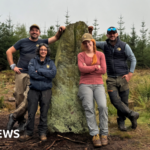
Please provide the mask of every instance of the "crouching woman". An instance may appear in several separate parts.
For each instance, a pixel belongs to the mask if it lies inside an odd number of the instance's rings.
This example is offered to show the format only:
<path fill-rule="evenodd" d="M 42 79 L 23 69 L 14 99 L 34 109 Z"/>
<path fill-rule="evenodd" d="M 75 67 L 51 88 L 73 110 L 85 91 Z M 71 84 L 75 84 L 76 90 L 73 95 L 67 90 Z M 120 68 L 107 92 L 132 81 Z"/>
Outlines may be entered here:
<path fill-rule="evenodd" d="M 39 101 L 40 109 L 40 122 L 38 126 L 39 134 L 41 141 L 46 141 L 47 139 L 46 135 L 47 129 L 47 116 L 49 105 L 51 100 L 51 96 L 52 92 L 51 93 L 52 83 L 52 79 L 55 77 L 56 73 L 56 68 L 54 62 L 49 58 L 50 54 L 50 50 L 47 44 L 41 43 L 37 49 L 37 56 L 29 62 L 28 68 L 30 77 L 30 89 L 28 95 L 28 119 L 25 134 L 22 136 L 21 136 L 19 140 L 22 141 L 26 141 L 32 138 L 33 134 L 34 126 L 35 115 L 38 107 L 38 103 Z"/>
<path fill-rule="evenodd" d="M 108 144 L 107 136 L 108 134 L 108 114 L 106 98 L 105 91 L 103 84 L 102 74 L 106 74 L 106 66 L 105 57 L 103 53 L 98 51 L 96 51 L 96 44 L 91 34 L 87 33 L 85 33 L 82 37 L 82 43 L 81 48 L 83 51 L 78 54 L 78 65 L 80 72 L 80 79 L 78 95 L 82 101 L 82 105 L 84 109 L 88 127 L 89 129 L 90 135 L 94 137 L 92 139 L 94 147 L 97 147 Z M 94 99 L 95 99 L 98 106 L 99 113 L 100 127 L 100 137 L 99 134 L 99 130 L 97 125 L 96 120 L 94 105 Z"/>

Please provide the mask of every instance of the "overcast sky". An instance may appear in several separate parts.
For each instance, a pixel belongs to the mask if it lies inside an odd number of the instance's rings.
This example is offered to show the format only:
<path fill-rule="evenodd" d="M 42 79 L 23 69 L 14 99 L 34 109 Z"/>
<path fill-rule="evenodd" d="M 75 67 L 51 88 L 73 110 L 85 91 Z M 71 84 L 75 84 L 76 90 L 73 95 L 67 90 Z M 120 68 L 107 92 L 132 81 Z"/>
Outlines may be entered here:
<path fill-rule="evenodd" d="M 99 27 L 99 33 L 106 33 L 106 31 L 109 26 L 113 26 L 118 27 L 117 23 L 121 14 L 123 17 L 124 25 L 127 33 L 130 33 L 132 25 L 134 24 L 137 32 L 140 36 L 141 22 L 145 20 L 146 28 L 150 29 L 150 0 L 0 0 L 0 22 L 6 21 L 10 13 L 13 24 L 22 23 L 26 24 L 27 28 L 32 24 L 37 23 L 41 28 L 42 31 L 46 25 L 46 29 L 47 28 L 52 25 L 56 25 L 57 18 L 60 25 L 64 25 L 65 20 L 65 16 L 68 8 L 71 24 L 76 22 L 81 21 L 88 22 L 88 25 L 93 25 L 95 17 L 98 21 Z"/>

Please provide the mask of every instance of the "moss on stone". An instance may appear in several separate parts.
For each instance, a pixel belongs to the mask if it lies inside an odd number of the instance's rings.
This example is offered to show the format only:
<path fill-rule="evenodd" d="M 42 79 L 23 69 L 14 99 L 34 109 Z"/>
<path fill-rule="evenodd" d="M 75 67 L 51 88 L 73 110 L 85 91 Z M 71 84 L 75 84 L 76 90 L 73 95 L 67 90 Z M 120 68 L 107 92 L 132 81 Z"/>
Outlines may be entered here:
<path fill-rule="evenodd" d="M 81 47 L 81 38 L 84 33 L 89 31 L 88 30 L 87 25 L 83 22 L 76 22 L 78 23 L 67 25 L 65 32 L 60 39 L 59 44 L 57 51 L 55 60 L 55 64 L 57 68 L 57 73 L 55 78 L 53 81 L 52 95 L 52 99 L 50 107 L 48 114 L 48 129 L 52 132 L 66 132 L 83 133 L 88 132 L 88 130 L 84 112 L 82 106 L 81 101 L 79 100 L 77 95 L 78 91 L 79 81 L 80 77 L 79 76 L 79 72 L 77 64 L 77 56 L 80 51 L 81 53 L 80 45 Z"/>

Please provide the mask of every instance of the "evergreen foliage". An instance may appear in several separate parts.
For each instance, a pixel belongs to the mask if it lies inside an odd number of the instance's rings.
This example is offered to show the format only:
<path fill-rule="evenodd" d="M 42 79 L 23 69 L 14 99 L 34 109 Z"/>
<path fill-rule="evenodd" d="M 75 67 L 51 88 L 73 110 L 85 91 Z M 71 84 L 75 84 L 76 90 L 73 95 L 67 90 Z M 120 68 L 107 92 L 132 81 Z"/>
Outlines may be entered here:
<path fill-rule="evenodd" d="M 71 22 L 70 23 L 69 18 L 70 16 L 68 14 L 68 10 L 67 10 L 66 14 L 65 18 L 66 17 L 65 25 L 68 26 Z"/>
<path fill-rule="evenodd" d="M 99 24 L 97 23 L 97 19 L 94 19 L 94 21 L 93 28 L 94 26 L 93 33 L 93 38 L 96 40 L 98 40 L 99 36 L 98 38 L 98 33 L 99 27 L 98 29 Z"/>
<path fill-rule="evenodd" d="M 119 29 L 118 27 L 119 32 L 119 36 L 122 41 L 123 39 L 123 33 L 125 29 L 125 27 L 123 27 L 124 23 L 122 19 L 124 18 L 121 16 L 120 17 L 118 22 L 119 26 Z"/>
<path fill-rule="evenodd" d="M 117 29 L 118 29 L 118 33 L 121 40 L 127 43 L 131 48 L 137 60 L 137 68 L 150 68 L 150 31 L 147 29 L 144 21 L 142 21 L 141 26 L 140 35 L 137 35 L 137 33 L 134 24 L 132 25 L 130 34 L 125 33 L 125 28 L 123 18 L 121 15 L 118 22 L 117 22 L 119 26 Z M 27 31 L 25 24 L 19 24 L 13 25 L 10 15 L 6 20 L 5 22 L 0 22 L 0 71 L 5 70 L 10 68 L 6 57 L 6 53 L 7 49 L 14 45 L 17 41 L 23 38 L 27 38 L 29 37 L 29 33 Z M 55 26 L 49 26 L 48 29 L 44 28 L 44 32 L 42 32 L 40 38 L 45 39 L 49 38 L 55 35 L 58 30 L 60 26 L 58 19 Z M 107 39 L 106 32 L 102 34 L 98 34 L 99 28 L 98 20 L 94 18 L 93 28 L 94 26 L 93 37 L 98 41 L 104 41 Z M 51 50 L 51 54 L 50 58 L 55 61 L 55 57 L 59 41 L 58 39 L 58 41 L 53 43 L 49 45 Z M 15 63 L 17 63 L 19 56 L 19 51 L 18 51 L 12 55 Z M 67 11 L 65 16 L 66 18 L 65 24 L 66 26 L 70 24 L 68 10 Z"/>

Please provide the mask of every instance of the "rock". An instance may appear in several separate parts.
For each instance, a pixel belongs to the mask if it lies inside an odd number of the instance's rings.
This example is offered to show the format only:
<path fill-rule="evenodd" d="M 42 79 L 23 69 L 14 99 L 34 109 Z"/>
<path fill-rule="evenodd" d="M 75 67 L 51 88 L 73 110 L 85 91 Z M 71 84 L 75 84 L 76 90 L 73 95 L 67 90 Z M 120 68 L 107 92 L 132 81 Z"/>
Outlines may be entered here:
<path fill-rule="evenodd" d="M 84 112 L 82 106 L 81 102 L 78 98 L 77 94 L 78 90 L 80 76 L 79 78 L 79 72 L 77 64 L 77 56 L 80 51 L 81 53 L 80 45 L 81 47 L 81 38 L 84 33 L 89 31 L 88 30 L 87 25 L 83 22 L 77 22 L 77 23 L 67 26 L 65 31 L 61 38 L 60 37 L 59 45 L 57 51 L 55 60 L 55 64 L 57 68 L 57 73 L 55 79 L 53 80 L 52 97 L 50 108 L 48 114 L 48 129 L 52 132 L 59 132 L 63 133 L 66 132 L 83 133 L 88 132 L 88 130 Z"/>
<path fill-rule="evenodd" d="M 15 98 L 13 97 L 9 97 L 8 100 L 10 102 L 15 102 Z"/>

